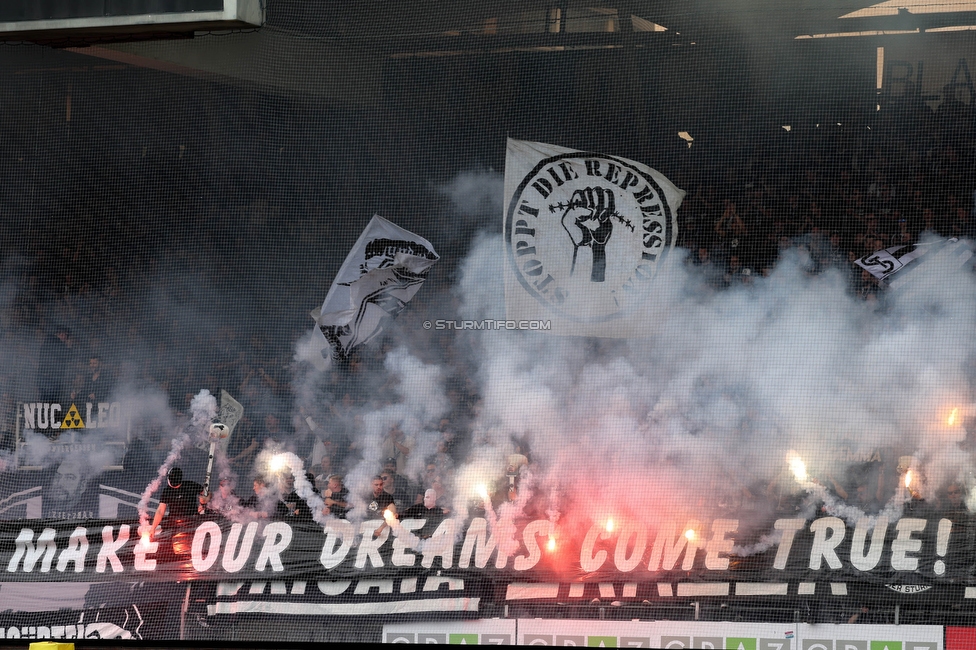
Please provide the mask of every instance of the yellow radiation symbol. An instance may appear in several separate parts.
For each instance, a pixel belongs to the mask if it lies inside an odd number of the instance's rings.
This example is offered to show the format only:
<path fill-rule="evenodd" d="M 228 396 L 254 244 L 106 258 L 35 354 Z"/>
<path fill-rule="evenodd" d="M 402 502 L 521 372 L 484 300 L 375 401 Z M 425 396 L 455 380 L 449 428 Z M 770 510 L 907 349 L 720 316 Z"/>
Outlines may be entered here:
<path fill-rule="evenodd" d="M 74 429 L 85 428 L 85 424 L 75 404 L 72 404 L 61 423 L 61 429 Z"/>

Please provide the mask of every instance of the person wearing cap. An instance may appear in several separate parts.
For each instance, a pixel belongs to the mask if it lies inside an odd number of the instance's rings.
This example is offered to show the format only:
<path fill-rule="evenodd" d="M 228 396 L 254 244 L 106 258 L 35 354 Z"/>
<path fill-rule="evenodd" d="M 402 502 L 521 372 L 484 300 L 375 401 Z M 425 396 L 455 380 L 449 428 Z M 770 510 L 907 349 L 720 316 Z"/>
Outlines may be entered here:
<path fill-rule="evenodd" d="M 155 534 L 164 517 L 168 515 L 177 527 L 197 515 L 203 489 L 201 485 L 192 481 L 184 480 L 182 468 L 174 467 L 169 470 L 167 477 L 167 484 L 160 496 L 159 505 L 155 513 L 150 532 L 151 536 Z"/>
<path fill-rule="evenodd" d="M 323 493 L 325 505 L 323 509 L 323 514 L 330 514 L 338 518 L 345 519 L 350 507 L 348 501 L 349 490 L 343 485 L 343 476 L 339 474 L 333 474 L 328 477 L 327 487 Z"/>

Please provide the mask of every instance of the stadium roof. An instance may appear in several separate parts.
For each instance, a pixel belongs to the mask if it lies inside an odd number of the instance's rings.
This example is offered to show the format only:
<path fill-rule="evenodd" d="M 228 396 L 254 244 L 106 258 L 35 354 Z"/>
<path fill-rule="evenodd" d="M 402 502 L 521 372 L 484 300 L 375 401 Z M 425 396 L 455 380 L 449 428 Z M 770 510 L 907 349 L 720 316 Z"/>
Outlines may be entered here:
<path fill-rule="evenodd" d="M 266 24 L 312 36 L 347 41 L 368 41 L 371 46 L 381 45 L 389 53 L 415 51 L 420 45 L 437 50 L 471 46 L 470 41 L 485 41 L 477 47 L 541 45 L 607 45 L 628 34 L 664 34 L 699 40 L 746 33 L 774 40 L 821 33 L 861 31 L 899 31 L 976 24 L 976 0 L 889 0 L 874 4 L 860 0 L 688 0 L 661 2 L 657 0 L 463 0 L 435 5 L 414 0 L 379 0 L 367 3 L 324 2 L 310 3 L 298 0 L 272 0 L 260 6 L 267 8 Z M 111 35 L 93 23 L 68 45 L 81 44 L 87 36 L 95 43 L 110 40 L 142 40 L 160 32 L 158 21 L 133 20 L 131 32 Z M 165 25 L 166 12 L 158 16 Z"/>
<path fill-rule="evenodd" d="M 133 42 L 105 44 L 94 38 L 91 47 L 79 47 L 74 51 L 129 64 L 228 81 L 250 80 L 272 91 L 309 93 L 306 81 L 313 67 L 320 78 L 335 77 L 333 92 L 354 103 L 368 101 L 359 88 L 347 88 L 346 77 L 379 74 L 383 59 L 524 51 L 554 52 L 577 49 L 632 47 L 663 44 L 723 47 L 740 38 L 758 46 L 833 35 L 888 35 L 976 26 L 976 0 L 918 0 L 871 3 L 860 0 L 706 0 L 462 0 L 446 3 L 432 3 L 413 0 L 378 0 L 366 3 L 326 2 L 310 3 L 304 0 L 272 0 L 267 3 L 266 28 L 240 33 L 229 39 L 195 39 L 166 44 L 138 42 L 146 36 L 133 35 Z M 247 65 L 256 52 L 294 60 L 296 65 L 282 65 L 277 73 Z M 280 69 L 300 71 L 294 79 L 280 78 Z"/>

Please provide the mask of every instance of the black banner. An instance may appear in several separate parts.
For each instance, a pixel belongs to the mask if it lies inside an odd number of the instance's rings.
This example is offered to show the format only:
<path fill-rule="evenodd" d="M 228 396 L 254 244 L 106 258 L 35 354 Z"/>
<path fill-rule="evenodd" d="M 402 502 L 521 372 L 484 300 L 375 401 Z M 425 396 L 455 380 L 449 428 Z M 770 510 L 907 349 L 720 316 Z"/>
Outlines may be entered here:
<path fill-rule="evenodd" d="M 0 523 L 0 560 L 7 581 L 89 581 L 136 580 L 142 582 L 310 580 L 359 579 L 378 576 L 419 576 L 450 571 L 465 575 L 540 581 L 660 580 L 678 575 L 684 579 L 768 582 L 846 580 L 873 585 L 905 585 L 926 586 L 968 581 L 972 567 L 972 523 L 942 517 L 862 518 L 853 525 L 835 517 L 778 519 L 758 538 L 754 531 L 739 533 L 739 520 L 731 519 L 663 525 L 653 530 L 635 522 L 610 531 L 596 523 L 579 536 L 544 519 L 507 523 L 481 518 L 444 520 L 429 539 L 420 539 L 412 533 L 423 525 L 423 520 L 403 520 L 376 533 L 380 520 L 353 522 L 333 518 L 324 528 L 316 523 L 273 520 L 233 521 L 203 516 L 169 527 L 152 540 L 142 536 L 136 520 L 33 520 Z"/>

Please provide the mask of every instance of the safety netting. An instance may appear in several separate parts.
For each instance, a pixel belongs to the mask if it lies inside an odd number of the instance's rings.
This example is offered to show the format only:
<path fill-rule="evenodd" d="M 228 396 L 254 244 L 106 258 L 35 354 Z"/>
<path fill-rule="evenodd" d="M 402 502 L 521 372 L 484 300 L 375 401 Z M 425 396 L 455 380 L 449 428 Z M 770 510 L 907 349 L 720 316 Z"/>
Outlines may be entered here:
<path fill-rule="evenodd" d="M 148 41 L 0 45 L 0 230 L 0 640 L 109 638 L 197 643 L 378 641 L 729 648 L 956 648 L 976 639 L 976 288 L 971 240 L 976 234 L 974 39 L 962 4 L 945 25 L 923 11 L 842 3 L 781 7 L 766 3 L 533 2 L 361 3 L 269 0 L 263 27 Z M 840 35 L 835 20 L 845 13 L 857 28 Z"/>

